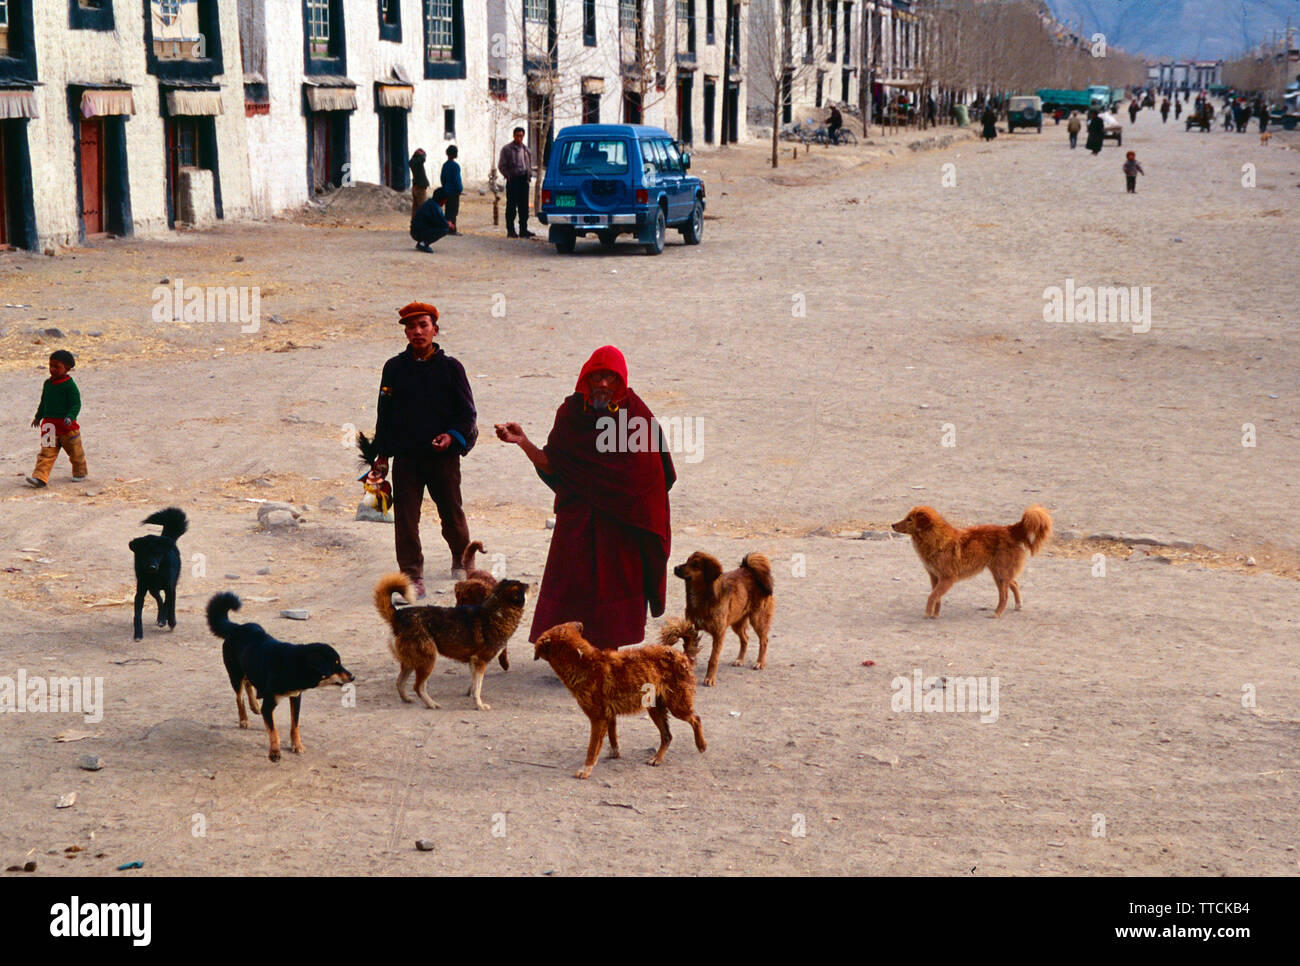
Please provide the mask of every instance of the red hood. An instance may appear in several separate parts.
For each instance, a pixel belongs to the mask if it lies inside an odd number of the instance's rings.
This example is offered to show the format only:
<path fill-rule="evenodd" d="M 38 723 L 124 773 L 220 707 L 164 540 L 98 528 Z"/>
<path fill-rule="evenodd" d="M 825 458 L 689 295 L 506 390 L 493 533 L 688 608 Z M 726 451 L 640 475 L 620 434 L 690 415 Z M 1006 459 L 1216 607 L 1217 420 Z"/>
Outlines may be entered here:
<path fill-rule="evenodd" d="M 627 365 L 624 357 L 620 350 L 613 346 L 603 346 L 595 351 L 583 366 L 574 390 L 582 395 L 590 405 L 590 392 L 587 384 L 588 378 L 594 372 L 605 370 L 615 373 L 620 379 L 621 387 L 615 396 L 614 403 L 621 403 L 627 395 L 628 381 Z"/>

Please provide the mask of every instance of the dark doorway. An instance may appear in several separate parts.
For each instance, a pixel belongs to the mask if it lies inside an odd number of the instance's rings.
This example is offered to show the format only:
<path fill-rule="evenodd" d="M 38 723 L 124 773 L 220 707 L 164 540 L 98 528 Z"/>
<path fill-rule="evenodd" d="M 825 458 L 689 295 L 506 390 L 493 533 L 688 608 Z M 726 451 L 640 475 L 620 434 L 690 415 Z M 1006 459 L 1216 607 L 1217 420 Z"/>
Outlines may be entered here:
<path fill-rule="evenodd" d="M 787 124 L 791 123 L 792 117 L 792 73 L 788 70 L 782 74 L 780 95 L 781 103 L 781 123 Z"/>
<path fill-rule="evenodd" d="M 638 91 L 624 89 L 623 96 L 623 123 L 632 124 L 642 124 L 642 96 Z"/>
<path fill-rule="evenodd" d="M 685 145 L 693 142 L 692 112 L 693 108 L 693 77 L 689 74 L 679 74 L 677 89 L 677 108 L 679 123 L 678 140 Z"/>
<path fill-rule="evenodd" d="M 704 139 L 706 144 L 713 144 L 715 139 L 715 118 L 716 84 L 714 80 L 706 78 L 704 84 L 703 99 Z"/>
<path fill-rule="evenodd" d="M 582 124 L 596 124 L 600 123 L 600 95 L 596 93 L 582 93 Z"/>
<path fill-rule="evenodd" d="M 313 194 L 344 184 L 350 169 L 348 146 L 349 116 L 346 111 L 318 111 L 309 114 L 308 134 L 309 188 Z"/>
<path fill-rule="evenodd" d="M 26 119 L 0 120 L 0 251 L 11 246 L 35 250 L 37 243 L 30 158 L 28 147 Z"/>
<path fill-rule="evenodd" d="M 725 142 L 734 143 L 738 141 L 739 121 L 739 82 L 728 82 L 724 102 L 723 136 Z"/>
<path fill-rule="evenodd" d="M 409 173 L 407 165 L 407 111 L 402 108 L 384 108 L 379 113 L 379 143 L 381 174 L 381 183 L 395 191 L 404 191 L 408 188 Z"/>

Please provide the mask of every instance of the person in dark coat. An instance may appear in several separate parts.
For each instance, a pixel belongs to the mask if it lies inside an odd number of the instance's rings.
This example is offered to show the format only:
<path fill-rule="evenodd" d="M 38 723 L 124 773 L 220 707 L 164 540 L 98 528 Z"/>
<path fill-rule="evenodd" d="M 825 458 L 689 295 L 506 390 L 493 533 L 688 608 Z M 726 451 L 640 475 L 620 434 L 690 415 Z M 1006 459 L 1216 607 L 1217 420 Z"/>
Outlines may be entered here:
<path fill-rule="evenodd" d="M 1089 113 L 1089 119 L 1087 129 L 1088 135 L 1084 146 L 1095 155 L 1099 154 L 1103 147 L 1105 130 L 1103 121 L 1096 110 Z"/>
<path fill-rule="evenodd" d="M 1182 111 L 1182 101 L 1175 96 L 1174 103 L 1174 112 L 1176 121 L 1180 118 Z"/>
<path fill-rule="evenodd" d="M 412 217 L 410 228 L 410 235 L 416 242 L 417 250 L 427 253 L 432 253 L 431 244 L 453 232 L 455 226 L 445 216 L 443 208 L 448 197 L 442 187 L 434 190 L 433 197 L 422 205 Z"/>
<path fill-rule="evenodd" d="M 424 560 L 419 531 L 422 499 L 426 489 L 433 498 L 441 520 L 442 535 L 451 553 L 451 571 L 461 568 L 464 551 L 469 543 L 469 528 L 462 508 L 460 458 L 468 453 L 477 438 L 476 409 L 463 364 L 446 354 L 433 339 L 438 335 L 438 310 L 432 304 L 415 302 L 399 310 L 409 347 L 385 363 L 382 374 L 373 447 L 378 456 L 372 465 L 377 476 L 387 477 L 389 457 L 393 458 L 393 489 L 397 567 L 413 581 L 417 597 L 425 597 L 423 578 Z"/>
<path fill-rule="evenodd" d="M 450 234 L 458 234 L 457 225 L 460 196 L 464 190 L 460 167 L 457 161 L 458 149 L 455 145 L 449 145 L 446 150 L 447 161 L 443 165 L 440 172 L 441 187 L 446 194 L 445 217 L 451 227 Z"/>
<path fill-rule="evenodd" d="M 1137 116 L 1140 110 L 1140 106 L 1137 99 L 1135 98 L 1130 102 L 1129 111 L 1131 125 L 1135 124 Z"/>
<path fill-rule="evenodd" d="M 983 127 L 982 137 L 986 140 L 991 140 L 997 137 L 996 123 L 997 115 L 991 105 L 984 109 L 981 119 Z"/>
<path fill-rule="evenodd" d="M 655 618 L 664 612 L 671 536 L 668 492 L 677 476 L 654 414 L 628 385 L 626 361 L 619 349 L 606 345 L 593 353 L 582 368 L 574 393 L 562 402 L 546 445 L 540 449 L 529 440 L 518 423 L 496 424 L 497 437 L 522 448 L 541 478 L 555 493 L 555 525 L 529 638 L 533 643 L 552 626 L 569 621 L 582 621 L 584 637 L 597 647 L 607 650 L 644 640 L 647 608 Z"/>
<path fill-rule="evenodd" d="M 412 195 L 412 217 L 426 201 L 428 197 L 428 189 L 430 185 L 425 169 L 426 152 L 422 149 L 417 149 L 409 160 L 408 165 L 411 173 Z"/>
<path fill-rule="evenodd" d="M 827 129 L 832 144 L 838 144 L 839 132 L 843 125 L 843 118 L 841 113 L 837 107 L 832 105 L 827 122 Z"/>
<path fill-rule="evenodd" d="M 1160 111 L 1162 118 L 1162 123 L 1167 123 L 1168 117 L 1170 112 L 1171 106 L 1168 98 L 1167 97 L 1162 100 Z"/>

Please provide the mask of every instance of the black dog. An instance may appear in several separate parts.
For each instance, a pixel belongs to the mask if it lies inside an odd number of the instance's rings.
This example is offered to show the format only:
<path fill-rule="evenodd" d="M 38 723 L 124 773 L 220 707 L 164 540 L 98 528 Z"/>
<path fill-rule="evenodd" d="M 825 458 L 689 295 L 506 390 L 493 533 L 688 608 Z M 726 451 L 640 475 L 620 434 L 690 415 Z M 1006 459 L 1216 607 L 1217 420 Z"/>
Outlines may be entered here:
<path fill-rule="evenodd" d="M 157 626 L 175 628 L 175 597 L 182 561 L 175 541 L 188 530 L 188 522 L 183 511 L 174 506 L 156 512 L 143 520 L 141 525 L 156 524 L 163 526 L 162 536 L 150 535 L 133 539 L 128 546 L 134 555 L 134 567 L 137 584 L 134 602 L 134 641 L 143 639 L 142 611 L 146 593 L 153 596 L 158 605 Z"/>
<path fill-rule="evenodd" d="M 223 660 L 236 696 L 240 728 L 250 727 L 242 694 L 247 691 L 249 707 L 264 718 L 270 742 L 269 760 L 280 761 L 280 739 L 272 716 L 278 698 L 289 697 L 291 709 L 291 751 L 301 754 L 304 750 L 299 731 L 301 692 L 325 684 L 344 685 L 356 679 L 343 666 L 337 652 L 325 643 L 299 645 L 278 641 L 257 624 L 235 624 L 229 618 L 229 612 L 241 608 L 240 600 L 234 593 L 224 592 L 212 596 L 207 608 L 207 618 L 211 631 L 223 640 Z"/>

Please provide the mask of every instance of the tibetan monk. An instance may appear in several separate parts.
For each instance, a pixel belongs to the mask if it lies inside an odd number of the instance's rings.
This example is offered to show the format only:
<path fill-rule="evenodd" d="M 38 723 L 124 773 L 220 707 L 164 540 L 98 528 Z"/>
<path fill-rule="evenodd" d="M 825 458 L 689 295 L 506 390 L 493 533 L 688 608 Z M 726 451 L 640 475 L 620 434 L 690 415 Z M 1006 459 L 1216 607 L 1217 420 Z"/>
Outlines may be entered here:
<path fill-rule="evenodd" d="M 516 422 L 495 425 L 500 440 L 521 446 L 543 481 L 555 492 L 555 527 L 529 638 L 533 643 L 549 628 L 568 621 L 582 621 L 586 639 L 599 648 L 615 648 L 644 640 L 647 608 L 656 618 L 664 612 L 670 537 L 669 491 L 677 477 L 659 425 L 646 405 L 629 386 L 626 362 L 618 348 L 607 346 L 598 349 L 583 366 L 574 391 L 560 406 L 545 447 L 537 449 Z M 626 432 L 626 425 L 648 430 Z"/>

